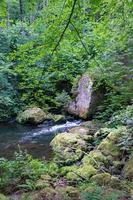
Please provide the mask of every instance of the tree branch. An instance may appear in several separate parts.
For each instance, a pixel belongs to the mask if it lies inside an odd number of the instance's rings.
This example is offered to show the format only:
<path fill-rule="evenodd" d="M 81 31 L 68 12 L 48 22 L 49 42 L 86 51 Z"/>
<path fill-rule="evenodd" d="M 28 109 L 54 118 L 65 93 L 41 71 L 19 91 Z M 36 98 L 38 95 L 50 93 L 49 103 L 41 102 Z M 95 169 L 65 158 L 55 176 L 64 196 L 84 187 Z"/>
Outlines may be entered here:
<path fill-rule="evenodd" d="M 70 20 L 71 25 L 72 25 L 76 32 L 78 37 L 79 37 L 81 43 L 88 55 L 90 55 L 90 54 L 82 39 L 78 30 L 72 22 Z"/>
<path fill-rule="evenodd" d="M 65 33 L 71 21 L 71 19 L 73 15 L 74 11 L 77 1 L 78 0 L 74 0 L 74 1 L 70 14 L 66 25 L 58 41 L 56 45 L 52 51 L 52 52 L 50 56 L 51 60 L 52 58 L 54 54 L 54 53 L 57 49 L 60 44 L 61 40 L 62 40 Z M 46 69 L 43 69 L 41 77 L 39 82 L 39 84 L 42 79 L 43 75 L 43 74 L 45 70 Z"/>
<path fill-rule="evenodd" d="M 51 55 L 55 54 L 54 53 L 57 49 L 61 41 L 62 40 L 65 33 L 70 23 L 71 19 L 73 15 L 76 4 L 77 0 L 74 0 L 73 6 L 72 7 L 71 12 L 68 19 L 67 23 L 59 39 L 56 45 L 53 50 Z"/>

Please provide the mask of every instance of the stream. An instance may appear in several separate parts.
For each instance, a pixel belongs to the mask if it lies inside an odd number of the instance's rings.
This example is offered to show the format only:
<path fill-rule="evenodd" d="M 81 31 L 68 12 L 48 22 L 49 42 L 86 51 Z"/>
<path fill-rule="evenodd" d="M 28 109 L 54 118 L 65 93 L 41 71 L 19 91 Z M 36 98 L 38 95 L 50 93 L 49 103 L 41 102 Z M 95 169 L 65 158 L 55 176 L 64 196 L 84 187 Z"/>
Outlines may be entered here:
<path fill-rule="evenodd" d="M 53 139 L 56 134 L 69 130 L 69 128 L 75 127 L 80 125 L 81 121 L 79 120 L 75 120 L 71 121 L 68 121 L 64 123 L 60 124 L 54 124 L 50 121 L 44 122 L 44 123 L 37 126 L 29 125 L 21 125 L 14 122 L 6 123 L 1 123 L 0 126 L 0 157 L 4 157 L 9 159 L 13 158 L 15 150 L 16 151 L 18 151 L 20 145 L 21 150 L 25 150 L 33 156 L 33 158 L 46 158 L 44 159 L 49 160 L 51 159 L 53 154 L 50 145 L 51 140 Z"/>

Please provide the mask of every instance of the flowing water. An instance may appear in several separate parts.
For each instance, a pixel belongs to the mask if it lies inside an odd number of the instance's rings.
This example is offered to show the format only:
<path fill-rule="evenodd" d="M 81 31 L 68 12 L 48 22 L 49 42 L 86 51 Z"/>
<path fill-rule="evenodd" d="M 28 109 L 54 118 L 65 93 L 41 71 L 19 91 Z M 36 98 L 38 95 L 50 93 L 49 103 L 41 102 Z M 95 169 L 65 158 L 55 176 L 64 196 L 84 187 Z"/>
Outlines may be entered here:
<path fill-rule="evenodd" d="M 76 121 L 69 121 L 63 124 L 60 124 L 56 125 L 49 121 L 37 126 L 33 126 L 29 125 L 26 126 L 18 124 L 14 122 L 12 122 L 4 124 L 0 124 L 0 157 L 12 158 L 14 154 L 14 152 L 18 150 L 19 146 L 22 149 L 26 149 L 28 153 L 30 153 L 35 158 L 40 158 L 44 157 L 46 160 L 50 160 L 52 157 L 52 150 L 50 146 L 51 141 L 57 133 L 60 133 L 66 131 L 70 128 L 75 127 L 80 125 L 80 121 L 78 120 L 74 120 Z"/>

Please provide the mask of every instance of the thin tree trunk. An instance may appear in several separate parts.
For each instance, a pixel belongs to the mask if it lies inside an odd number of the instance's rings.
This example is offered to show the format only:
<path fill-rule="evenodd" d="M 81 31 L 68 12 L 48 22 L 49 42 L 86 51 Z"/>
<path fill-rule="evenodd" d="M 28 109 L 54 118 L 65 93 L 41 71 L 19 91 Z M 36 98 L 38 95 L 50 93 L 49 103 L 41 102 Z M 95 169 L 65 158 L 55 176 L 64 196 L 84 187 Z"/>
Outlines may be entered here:
<path fill-rule="evenodd" d="M 24 10 L 23 9 L 23 0 L 19 0 L 19 4 L 20 14 L 20 20 L 23 21 Z"/>
<path fill-rule="evenodd" d="M 9 28 L 10 24 L 10 6 L 8 2 L 6 2 L 7 6 L 6 4 L 7 14 L 7 22 L 6 25 L 7 23 L 7 28 Z"/>

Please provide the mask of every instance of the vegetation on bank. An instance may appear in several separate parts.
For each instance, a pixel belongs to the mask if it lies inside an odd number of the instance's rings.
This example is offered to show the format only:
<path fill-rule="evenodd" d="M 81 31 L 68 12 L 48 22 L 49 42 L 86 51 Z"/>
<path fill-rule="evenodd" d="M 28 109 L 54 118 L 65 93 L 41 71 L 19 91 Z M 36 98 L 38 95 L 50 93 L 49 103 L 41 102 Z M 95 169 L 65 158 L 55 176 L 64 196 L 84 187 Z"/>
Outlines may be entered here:
<path fill-rule="evenodd" d="M 54 0 L 50 1 L 46 0 L 33 0 L 29 1 L 23 0 L 1 0 L 0 7 L 0 122 L 9 120 L 20 112 L 17 120 L 23 122 L 34 122 L 38 124 L 48 117 L 53 118 L 56 122 L 63 118 L 61 114 L 70 100 L 74 98 L 77 93 L 77 85 L 80 78 L 83 74 L 89 74 L 94 83 L 95 90 L 102 88 L 104 91 L 104 98 L 93 117 L 94 120 L 100 122 L 102 127 L 96 126 L 93 123 L 87 122 L 77 129 L 73 129 L 66 133 L 56 136 L 51 143 L 55 154 L 54 158 L 51 162 L 36 160 L 26 153 L 21 151 L 15 153 L 14 160 L 8 160 L 4 158 L 0 158 L 0 193 L 0 200 L 13 199 L 17 196 L 23 200 L 36 200 L 40 199 L 51 200 L 98 200 L 102 199 L 109 200 L 133 199 L 133 154 L 132 150 L 133 142 L 133 64 L 132 52 L 133 50 L 132 25 L 133 21 L 132 14 L 133 5 L 131 0 L 90 0 L 86 1 L 82 0 Z M 37 112 L 41 113 L 40 120 Z"/>
<path fill-rule="evenodd" d="M 84 123 L 79 127 L 70 130 L 70 134 L 66 133 L 67 139 L 61 133 L 59 138 L 56 135 L 51 144 L 55 153 L 55 155 L 52 161 L 48 162 L 44 160 L 40 161 L 33 158 L 25 152 L 22 152 L 19 148 L 19 152 L 14 154 L 14 160 L 9 160 L 2 158 L 0 160 L 0 192 L 5 194 L 7 197 L 13 195 L 19 195 L 22 200 L 31 199 L 31 200 L 44 199 L 52 200 L 54 193 L 56 196 L 57 200 L 63 200 L 68 199 L 73 200 L 77 199 L 81 200 L 100 200 L 102 198 L 107 200 L 130 199 L 132 198 L 133 184 L 132 186 L 133 174 L 132 165 L 133 159 L 132 155 L 133 137 L 133 106 L 130 106 L 123 110 L 116 115 L 114 115 L 104 128 L 100 128 L 97 132 L 97 128 L 94 129 L 95 125 L 89 122 Z M 117 123 L 113 124 L 113 119 L 117 119 Z M 125 120 L 131 121 L 125 125 Z M 82 157 L 80 155 L 82 149 Z M 60 140 L 61 137 L 65 139 Z M 69 161 L 66 159 L 69 158 Z"/>

